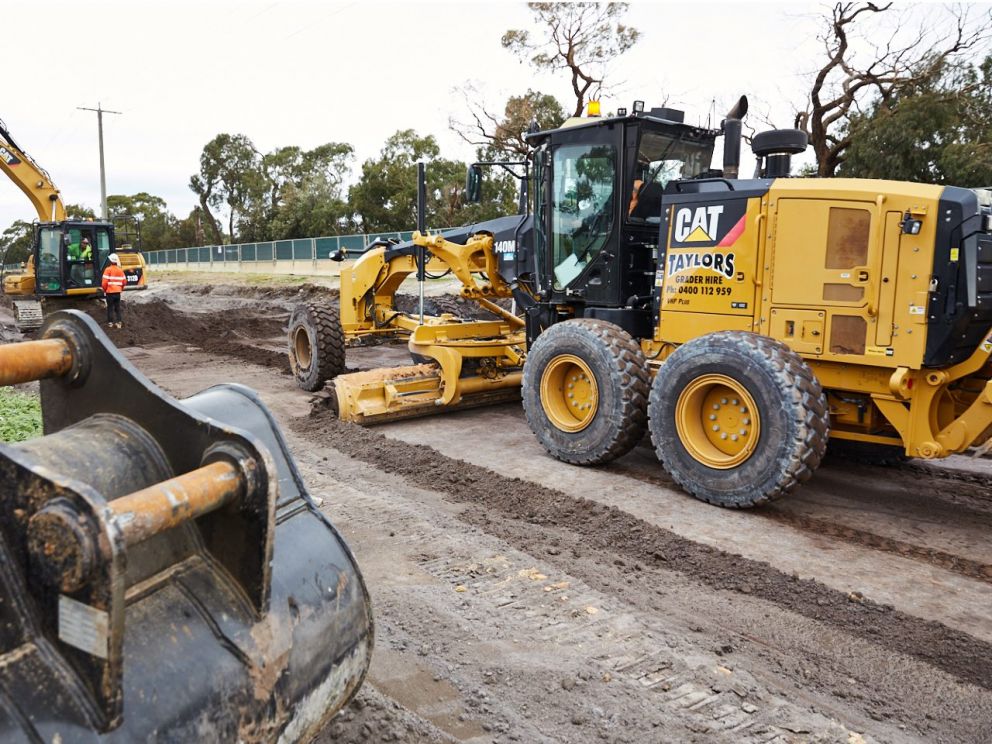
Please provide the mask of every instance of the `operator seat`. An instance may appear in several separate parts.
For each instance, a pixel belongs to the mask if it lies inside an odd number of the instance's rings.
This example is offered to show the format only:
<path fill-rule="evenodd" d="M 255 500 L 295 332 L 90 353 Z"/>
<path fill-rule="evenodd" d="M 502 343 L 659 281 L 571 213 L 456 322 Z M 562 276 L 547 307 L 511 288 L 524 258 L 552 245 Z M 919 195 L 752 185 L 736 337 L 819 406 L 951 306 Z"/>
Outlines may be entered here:
<path fill-rule="evenodd" d="M 642 185 L 636 195 L 636 203 L 629 215 L 631 219 L 647 222 L 653 218 L 656 222 L 660 222 L 661 214 L 661 202 L 664 189 L 662 184 L 655 182 L 650 182 Z"/>

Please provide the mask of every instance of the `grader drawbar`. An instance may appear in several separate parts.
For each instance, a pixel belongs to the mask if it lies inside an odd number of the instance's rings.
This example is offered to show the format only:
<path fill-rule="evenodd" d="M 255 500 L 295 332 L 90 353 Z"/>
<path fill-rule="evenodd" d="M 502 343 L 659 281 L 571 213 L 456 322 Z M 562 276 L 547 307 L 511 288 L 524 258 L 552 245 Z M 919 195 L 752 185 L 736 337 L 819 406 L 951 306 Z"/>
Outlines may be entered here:
<path fill-rule="evenodd" d="M 90 318 L 69 310 L 48 317 L 37 341 L 0 346 L 0 385 L 40 380 L 44 436 L 0 449 L 0 739 L 19 741 L 294 741 L 311 735 L 352 698 L 362 683 L 370 661 L 373 633 L 369 596 L 356 562 L 341 536 L 310 498 L 274 420 L 252 390 L 236 385 L 218 385 L 182 401 L 173 400 L 143 377 L 113 346 Z"/>

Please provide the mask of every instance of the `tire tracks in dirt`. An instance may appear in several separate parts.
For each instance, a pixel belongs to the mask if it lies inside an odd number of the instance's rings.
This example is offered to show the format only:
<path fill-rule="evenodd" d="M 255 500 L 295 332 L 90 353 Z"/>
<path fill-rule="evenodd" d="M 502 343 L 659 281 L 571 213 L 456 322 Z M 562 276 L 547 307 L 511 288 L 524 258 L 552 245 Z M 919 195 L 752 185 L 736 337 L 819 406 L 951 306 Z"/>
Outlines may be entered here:
<path fill-rule="evenodd" d="M 430 447 L 391 440 L 381 434 L 337 420 L 324 410 L 295 425 L 301 434 L 379 468 L 400 475 L 419 486 L 443 492 L 457 502 L 471 503 L 533 525 L 538 534 L 541 526 L 563 527 L 581 535 L 589 548 L 613 553 L 648 566 L 663 566 L 717 590 L 727 590 L 762 599 L 803 616 L 830 625 L 893 652 L 916 658 L 965 682 L 992 691 L 992 644 L 937 622 L 925 620 L 854 595 L 849 596 L 812 579 L 800 579 L 763 563 L 695 542 L 617 509 L 446 457 Z"/>
<path fill-rule="evenodd" d="M 935 548 L 919 545 L 866 530 L 806 515 L 774 508 L 774 503 L 771 508 L 753 511 L 756 518 L 771 520 L 790 527 L 864 548 L 876 550 L 916 561 L 987 583 L 992 584 L 992 564 L 982 562 Z M 647 483 L 667 488 L 678 488 L 669 478 L 624 467 L 622 475 Z"/>

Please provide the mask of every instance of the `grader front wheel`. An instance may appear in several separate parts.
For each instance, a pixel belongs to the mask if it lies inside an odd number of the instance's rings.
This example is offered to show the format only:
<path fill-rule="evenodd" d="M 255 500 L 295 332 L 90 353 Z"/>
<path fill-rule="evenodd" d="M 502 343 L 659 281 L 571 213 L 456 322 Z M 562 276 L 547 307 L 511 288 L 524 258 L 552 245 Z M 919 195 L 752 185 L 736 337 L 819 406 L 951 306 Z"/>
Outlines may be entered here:
<path fill-rule="evenodd" d="M 329 305 L 308 303 L 295 308 L 291 316 L 288 329 L 288 351 L 291 370 L 299 387 L 310 392 L 321 389 L 326 381 L 345 371 L 345 352 L 344 337 L 337 308 Z"/>
<path fill-rule="evenodd" d="M 524 366 L 522 392 L 525 413 L 530 427 L 546 450 L 557 459 L 574 464 L 601 464 L 626 454 L 645 434 L 647 397 L 650 384 L 646 362 L 636 342 L 618 326 L 601 320 L 577 319 L 558 323 L 540 335 L 530 349 Z"/>
<path fill-rule="evenodd" d="M 649 407 L 649 426 L 658 457 L 673 479 L 685 490 L 699 499 L 721 506 L 743 508 L 762 504 L 788 493 L 811 476 L 824 455 L 829 432 L 829 415 L 824 392 L 807 364 L 784 344 L 766 337 L 740 332 L 721 332 L 699 337 L 679 347 L 666 361 L 653 381 Z"/>

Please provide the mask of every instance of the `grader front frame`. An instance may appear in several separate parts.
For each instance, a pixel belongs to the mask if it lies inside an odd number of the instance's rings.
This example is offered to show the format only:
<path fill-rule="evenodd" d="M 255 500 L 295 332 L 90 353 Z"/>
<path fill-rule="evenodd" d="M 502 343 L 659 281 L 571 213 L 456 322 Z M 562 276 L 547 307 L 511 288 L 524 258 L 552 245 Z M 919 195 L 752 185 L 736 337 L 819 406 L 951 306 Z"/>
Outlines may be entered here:
<path fill-rule="evenodd" d="M 334 402 L 342 419 L 362 424 L 418 416 L 435 410 L 478 406 L 519 399 L 525 343 L 524 320 L 493 301 L 512 297 L 512 291 L 500 275 L 494 256 L 492 235 L 474 235 L 463 244 L 417 231 L 411 241 L 414 248 L 398 249 L 388 244 L 375 245 L 342 274 L 339 307 L 316 303 L 299 307 L 290 320 L 290 362 L 301 388 L 319 390 L 326 380 L 334 379 Z M 429 268 L 450 272 L 461 281 L 461 295 L 496 316 L 498 320 L 467 320 L 447 314 L 418 316 L 396 311 L 395 296 L 402 282 L 418 271 L 418 249 L 428 252 Z M 419 363 L 402 367 L 345 374 L 345 346 L 378 338 L 407 338 L 412 358 Z"/>

